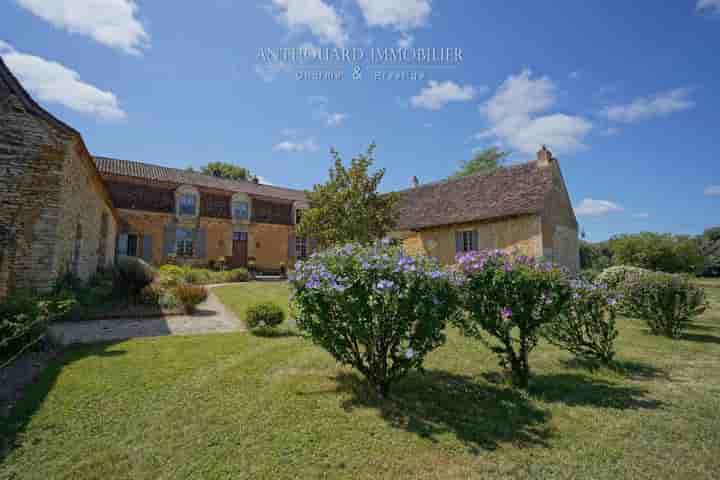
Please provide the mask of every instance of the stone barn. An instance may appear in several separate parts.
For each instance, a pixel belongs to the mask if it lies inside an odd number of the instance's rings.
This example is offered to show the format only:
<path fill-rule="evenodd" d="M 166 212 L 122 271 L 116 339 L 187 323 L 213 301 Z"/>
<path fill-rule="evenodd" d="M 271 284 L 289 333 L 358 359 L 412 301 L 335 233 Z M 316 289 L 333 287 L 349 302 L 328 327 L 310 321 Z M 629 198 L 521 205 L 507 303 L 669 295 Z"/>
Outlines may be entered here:
<path fill-rule="evenodd" d="M 0 205 L 0 298 L 14 291 L 28 289 L 43 291 L 50 290 L 57 278 L 68 272 L 86 280 L 114 260 L 117 215 L 108 192 L 80 134 L 39 106 L 28 94 L 0 58 Z"/>

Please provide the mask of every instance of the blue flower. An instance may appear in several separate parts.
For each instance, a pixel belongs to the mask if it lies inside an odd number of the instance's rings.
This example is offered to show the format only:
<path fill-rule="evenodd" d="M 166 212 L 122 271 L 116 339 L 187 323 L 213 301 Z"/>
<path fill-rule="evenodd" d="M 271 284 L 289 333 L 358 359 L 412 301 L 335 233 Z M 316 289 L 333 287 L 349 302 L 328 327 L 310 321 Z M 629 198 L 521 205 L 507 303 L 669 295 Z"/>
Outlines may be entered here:
<path fill-rule="evenodd" d="M 380 280 L 376 285 L 376 289 L 380 291 L 388 290 L 393 288 L 395 286 L 394 282 L 393 282 L 389 280 Z"/>

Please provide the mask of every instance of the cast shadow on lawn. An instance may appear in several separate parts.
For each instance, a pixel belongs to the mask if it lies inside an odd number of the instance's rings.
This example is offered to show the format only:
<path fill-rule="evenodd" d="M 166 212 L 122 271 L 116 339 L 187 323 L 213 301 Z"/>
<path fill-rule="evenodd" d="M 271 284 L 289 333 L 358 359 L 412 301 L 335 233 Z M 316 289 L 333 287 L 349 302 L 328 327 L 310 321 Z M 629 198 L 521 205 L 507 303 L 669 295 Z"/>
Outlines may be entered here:
<path fill-rule="evenodd" d="M 259 337 L 266 338 L 279 338 L 296 337 L 301 336 L 295 331 L 290 329 L 284 328 L 266 328 L 257 328 L 250 331 L 252 335 Z"/>
<path fill-rule="evenodd" d="M 93 356 L 104 357 L 109 357 L 127 354 L 125 350 L 112 350 L 111 347 L 117 342 L 107 342 L 68 348 L 50 361 L 47 366 L 39 375 L 36 381 L 25 387 L 23 398 L 15 405 L 8 418 L 0 418 L 0 465 L 11 452 L 22 444 L 22 436 L 30 420 L 42 405 L 48 394 L 53 388 L 59 375 L 64 367 L 82 359 Z"/>
<path fill-rule="evenodd" d="M 341 373 L 335 379 L 340 386 L 338 390 L 353 395 L 341 405 L 348 411 L 356 407 L 366 407 L 378 409 L 382 418 L 393 427 L 403 429 L 433 441 L 438 441 L 437 437 L 449 432 L 453 434 L 467 446 L 471 453 L 477 454 L 484 450 L 495 450 L 501 443 L 510 442 L 519 447 L 548 446 L 548 440 L 553 432 L 549 425 L 550 413 L 534 405 L 527 397 L 511 389 L 476 381 L 471 377 L 435 370 L 423 374 L 414 373 L 395 385 L 389 399 L 380 399 L 372 392 L 363 378 L 353 373 Z"/>
<path fill-rule="evenodd" d="M 555 374 L 537 375 L 533 377 L 530 391 L 531 395 L 543 401 L 551 403 L 562 403 L 569 406 L 587 406 L 625 410 L 630 409 L 655 409 L 663 407 L 663 403 L 657 400 L 646 397 L 648 390 L 639 387 L 623 385 L 581 374 L 568 374 Z"/>
<path fill-rule="evenodd" d="M 567 368 L 578 369 L 584 369 L 592 372 L 604 369 L 607 369 L 613 372 L 634 380 L 647 380 L 659 378 L 669 380 L 670 376 L 667 370 L 660 368 L 648 363 L 633 361 L 615 360 L 608 367 L 596 361 L 589 360 L 578 358 L 569 358 L 561 361 L 561 364 Z"/>
<path fill-rule="evenodd" d="M 720 337 L 713 335 L 704 334 L 688 333 L 683 333 L 680 337 L 681 340 L 706 343 L 720 344 Z"/>

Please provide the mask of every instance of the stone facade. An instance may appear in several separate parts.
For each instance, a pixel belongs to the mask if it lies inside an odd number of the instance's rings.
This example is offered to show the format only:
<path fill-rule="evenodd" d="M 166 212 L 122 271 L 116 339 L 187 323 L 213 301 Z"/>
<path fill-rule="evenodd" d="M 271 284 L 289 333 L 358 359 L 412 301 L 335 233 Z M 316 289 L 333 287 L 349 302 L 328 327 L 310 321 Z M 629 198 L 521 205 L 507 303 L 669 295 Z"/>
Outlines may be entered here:
<path fill-rule="evenodd" d="M 0 203 L 3 207 L 0 211 L 0 298 L 18 290 L 48 290 L 60 275 L 71 270 L 85 280 L 100 267 L 99 262 L 106 264 L 113 262 L 114 248 L 113 243 L 116 220 L 108 195 L 79 134 L 57 120 L 34 103 L 5 68 L 4 64 L 0 64 Z"/>
<path fill-rule="evenodd" d="M 518 252 L 527 255 L 542 256 L 542 248 L 541 218 L 536 214 L 502 219 L 494 221 L 484 221 L 450 225 L 424 229 L 417 232 L 405 232 L 398 235 L 402 238 L 405 249 L 415 254 L 423 254 L 435 257 L 444 264 L 453 264 L 458 251 L 456 239 L 458 232 L 472 231 L 476 233 L 477 244 L 475 248 L 479 250 L 490 249 L 502 249 L 509 253 Z"/>

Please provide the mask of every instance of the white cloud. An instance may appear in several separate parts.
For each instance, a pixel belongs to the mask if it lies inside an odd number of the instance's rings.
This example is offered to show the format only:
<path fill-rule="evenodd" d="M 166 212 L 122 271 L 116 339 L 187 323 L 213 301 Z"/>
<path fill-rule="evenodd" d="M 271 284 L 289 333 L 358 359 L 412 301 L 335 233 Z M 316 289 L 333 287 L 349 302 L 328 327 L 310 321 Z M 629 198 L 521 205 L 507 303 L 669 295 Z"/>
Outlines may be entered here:
<path fill-rule="evenodd" d="M 680 88 L 659 93 L 653 96 L 638 98 L 627 104 L 613 105 L 605 107 L 602 112 L 608 119 L 619 122 L 630 123 L 641 120 L 654 117 L 667 115 L 674 112 L 690 109 L 695 106 L 695 102 L 688 98 L 690 94 L 690 89 L 686 88 Z"/>
<path fill-rule="evenodd" d="M 278 19 L 293 30 L 302 30 L 307 29 L 323 43 L 332 44 L 338 47 L 343 47 L 348 40 L 348 36 L 345 30 L 344 22 L 334 7 L 321 0 L 271 0 L 279 12 Z"/>
<path fill-rule="evenodd" d="M 451 81 L 439 82 L 430 80 L 428 87 L 422 88 L 418 95 L 411 97 L 410 102 L 413 107 L 431 110 L 439 110 L 451 102 L 460 102 L 472 100 L 478 94 L 478 90 L 470 85 L 461 86 Z M 480 90 L 484 91 L 487 88 L 482 86 Z"/>
<path fill-rule="evenodd" d="M 326 126 L 338 126 L 342 124 L 347 118 L 349 114 L 343 113 L 327 113 L 326 118 Z"/>
<path fill-rule="evenodd" d="M 592 128 L 592 123 L 581 117 L 558 113 L 545 115 L 540 115 L 555 103 L 555 84 L 547 77 L 532 78 L 532 73 L 526 69 L 516 75 L 509 76 L 500 86 L 493 97 L 488 100 L 481 108 L 491 127 L 475 135 L 477 139 L 495 138 L 505 144 L 524 153 L 533 153 L 544 143 L 557 153 L 573 152 L 585 148 L 583 142 L 584 138 Z"/>
<path fill-rule="evenodd" d="M 636 213 L 632 215 L 633 218 L 644 219 L 646 219 L 650 217 L 650 214 L 646 212 L 639 212 L 641 213 Z"/>
<path fill-rule="evenodd" d="M 574 209 L 577 216 L 603 216 L 615 212 L 620 212 L 624 210 L 623 207 L 613 202 L 606 200 L 598 200 L 590 198 L 586 198 Z"/>
<path fill-rule="evenodd" d="M 720 185 L 712 185 L 705 188 L 704 193 L 707 196 L 720 196 Z"/>
<path fill-rule="evenodd" d="M 696 6 L 697 10 L 713 10 L 717 13 L 720 13 L 720 0 L 698 0 L 697 4 Z"/>
<path fill-rule="evenodd" d="M 580 78 L 580 72 L 578 71 L 573 71 L 567 76 L 571 79 L 576 80 Z"/>
<path fill-rule="evenodd" d="M 101 44 L 132 54 L 140 54 L 143 48 L 148 47 L 150 38 L 144 27 L 136 16 L 138 8 L 135 0 L 16 0 L 19 5 L 58 28 L 62 28 L 70 32 L 89 36 Z"/>
<path fill-rule="evenodd" d="M 431 0 L 357 0 L 358 4 L 362 11 L 366 21 L 369 26 L 386 27 L 391 27 L 399 31 L 405 31 L 425 25 L 431 10 Z"/>
<path fill-rule="evenodd" d="M 278 151 L 291 153 L 312 152 L 317 151 L 318 147 L 313 139 L 310 138 L 303 141 L 283 141 L 275 145 L 273 148 L 274 151 Z"/>
<path fill-rule="evenodd" d="M 82 81 L 78 73 L 56 62 L 49 61 L 33 55 L 18 52 L 10 45 L 0 40 L 0 54 L 7 65 L 25 88 L 41 101 L 60 104 L 75 111 L 95 115 L 103 119 L 114 120 L 126 118 L 126 114 L 120 107 L 116 96 L 111 92 L 101 90 L 94 86 Z"/>
<path fill-rule="evenodd" d="M 399 48 L 409 48 L 413 45 L 414 41 L 414 36 L 405 32 L 402 32 L 399 39 L 397 43 Z"/>
<path fill-rule="evenodd" d="M 262 176 L 258 175 L 257 177 L 260 184 L 268 185 L 272 186 L 275 185 L 275 184 L 271 182 L 266 178 Z"/>

